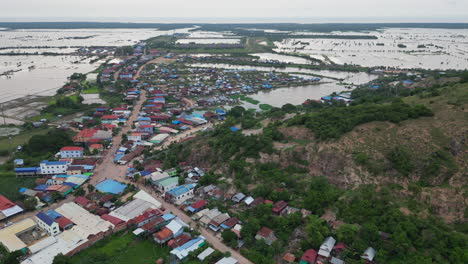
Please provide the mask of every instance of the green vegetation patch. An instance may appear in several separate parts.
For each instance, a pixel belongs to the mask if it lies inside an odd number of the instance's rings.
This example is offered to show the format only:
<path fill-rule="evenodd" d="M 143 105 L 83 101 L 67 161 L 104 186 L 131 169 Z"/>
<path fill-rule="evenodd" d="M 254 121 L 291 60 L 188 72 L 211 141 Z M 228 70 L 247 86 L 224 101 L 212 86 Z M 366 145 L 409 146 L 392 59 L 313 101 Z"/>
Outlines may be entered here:
<path fill-rule="evenodd" d="M 374 121 L 388 121 L 396 123 L 409 119 L 433 115 L 432 111 L 423 105 L 419 105 L 411 106 L 402 102 L 401 100 L 397 100 L 392 103 L 383 105 L 371 104 L 343 107 L 334 107 L 321 109 L 316 112 L 309 113 L 295 117 L 288 122 L 290 126 L 297 125 L 303 125 L 312 130 L 317 138 L 322 140 L 339 138 L 343 134 L 348 132 L 358 125 Z"/>
<path fill-rule="evenodd" d="M 95 245 L 73 256 L 71 259 L 71 264 L 86 264 L 90 263 L 109 264 L 153 264 L 159 259 L 167 260 L 169 255 L 169 248 L 165 246 L 161 247 L 150 240 L 144 240 L 136 239 L 134 235 L 130 233 L 117 233 L 96 243 Z"/>

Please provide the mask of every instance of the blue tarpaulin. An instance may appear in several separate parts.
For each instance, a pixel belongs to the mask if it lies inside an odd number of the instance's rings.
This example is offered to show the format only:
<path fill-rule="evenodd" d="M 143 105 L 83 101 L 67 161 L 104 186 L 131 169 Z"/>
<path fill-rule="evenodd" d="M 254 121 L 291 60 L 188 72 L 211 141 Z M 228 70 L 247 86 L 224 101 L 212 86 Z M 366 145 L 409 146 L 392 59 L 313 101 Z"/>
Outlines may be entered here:
<path fill-rule="evenodd" d="M 122 192 L 128 186 L 126 185 L 113 180 L 107 179 L 103 181 L 96 185 L 96 189 L 101 192 L 105 193 L 118 194 Z"/>

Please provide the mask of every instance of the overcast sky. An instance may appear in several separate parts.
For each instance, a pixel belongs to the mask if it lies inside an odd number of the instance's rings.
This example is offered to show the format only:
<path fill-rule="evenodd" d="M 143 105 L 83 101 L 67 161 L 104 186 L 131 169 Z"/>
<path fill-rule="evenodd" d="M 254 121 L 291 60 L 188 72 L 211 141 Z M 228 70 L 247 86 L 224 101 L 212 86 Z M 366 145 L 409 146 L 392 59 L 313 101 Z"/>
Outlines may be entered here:
<path fill-rule="evenodd" d="M 0 21 L 13 20 L 62 20 L 71 21 L 84 20 L 119 21 L 158 22 L 175 22 L 172 18 L 184 18 L 182 22 L 193 20 L 197 22 L 206 18 L 217 18 L 212 22 L 231 22 L 234 18 L 243 19 L 247 22 L 255 22 L 252 18 L 271 20 L 271 18 L 281 18 L 279 22 L 299 22 L 300 18 L 308 18 L 303 22 L 344 22 L 348 20 L 352 22 L 359 22 L 361 18 L 363 22 L 410 22 L 468 22 L 468 0 L 328 0 L 322 1 L 310 0 L 167 0 L 27 0 L 0 0 Z"/>

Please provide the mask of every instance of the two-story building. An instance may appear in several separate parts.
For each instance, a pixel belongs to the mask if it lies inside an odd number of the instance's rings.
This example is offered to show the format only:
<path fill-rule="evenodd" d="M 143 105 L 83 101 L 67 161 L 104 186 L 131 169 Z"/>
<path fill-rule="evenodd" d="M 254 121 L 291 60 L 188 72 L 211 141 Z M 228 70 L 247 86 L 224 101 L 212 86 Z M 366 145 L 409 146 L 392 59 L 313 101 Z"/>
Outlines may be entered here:
<path fill-rule="evenodd" d="M 46 175 L 65 174 L 66 174 L 68 167 L 68 162 L 64 161 L 50 161 L 44 160 L 40 162 L 40 166 L 41 174 Z"/>
<path fill-rule="evenodd" d="M 60 233 L 59 224 L 52 219 L 44 213 L 42 212 L 38 212 L 40 213 L 36 214 L 36 221 L 39 227 L 46 231 L 47 231 L 48 234 L 52 236 L 58 235 Z"/>
<path fill-rule="evenodd" d="M 68 146 L 60 149 L 60 157 L 63 158 L 79 158 L 83 157 L 83 148 L 74 146 Z"/>
<path fill-rule="evenodd" d="M 174 203 L 178 205 L 179 205 L 185 202 L 185 201 L 194 197 L 194 190 L 195 184 L 185 184 L 187 185 L 182 185 L 174 188 L 166 192 L 166 198 L 170 200 Z"/>

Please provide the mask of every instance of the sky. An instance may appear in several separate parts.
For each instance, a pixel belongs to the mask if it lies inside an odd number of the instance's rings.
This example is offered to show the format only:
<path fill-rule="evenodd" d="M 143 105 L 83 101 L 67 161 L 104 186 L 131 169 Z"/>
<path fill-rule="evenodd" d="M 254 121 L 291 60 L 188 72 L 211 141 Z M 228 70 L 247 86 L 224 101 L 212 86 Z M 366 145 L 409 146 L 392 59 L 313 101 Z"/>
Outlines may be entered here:
<path fill-rule="evenodd" d="M 325 0 L 233 0 L 229 1 L 221 0 L 113 0 L 0 0 L 0 21 L 104 21 L 127 22 L 305 22 L 432 22 L 468 22 L 468 0 Z"/>

